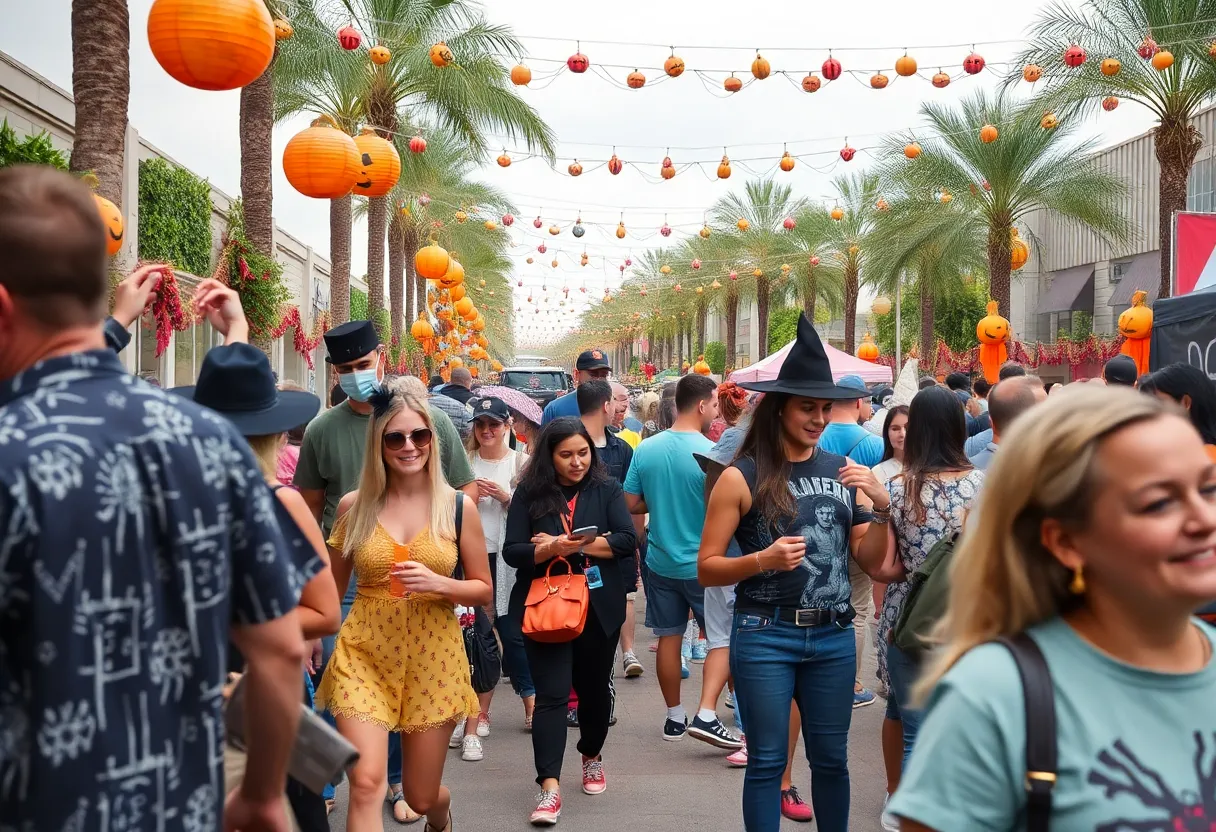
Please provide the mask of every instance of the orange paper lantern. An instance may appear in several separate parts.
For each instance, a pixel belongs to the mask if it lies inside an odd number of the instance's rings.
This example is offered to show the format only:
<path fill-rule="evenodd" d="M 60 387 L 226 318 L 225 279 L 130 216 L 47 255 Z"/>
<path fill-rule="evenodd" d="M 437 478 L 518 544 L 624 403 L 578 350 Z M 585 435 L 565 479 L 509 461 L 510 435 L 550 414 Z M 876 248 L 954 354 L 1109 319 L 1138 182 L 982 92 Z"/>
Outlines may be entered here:
<path fill-rule="evenodd" d="M 94 193 L 94 199 L 105 229 L 107 254 L 115 256 L 122 247 L 124 235 L 124 220 L 121 212 L 115 204 L 109 200 Z"/>
<path fill-rule="evenodd" d="M 236 89 L 247 85 L 261 76 L 269 65 L 274 53 L 276 37 L 274 23 L 264 0 L 154 0 L 148 17 L 147 32 L 149 45 L 156 60 L 169 75 L 184 85 L 203 90 L 216 91 Z"/>
<path fill-rule="evenodd" d="M 312 122 L 311 126 L 292 137 L 284 151 L 283 168 L 289 183 L 298 191 L 306 196 L 323 199 L 338 199 L 351 192 L 362 169 L 359 151 L 353 139 L 340 130 L 328 116 L 323 116 Z"/>
<path fill-rule="evenodd" d="M 355 183 L 354 194 L 369 197 L 382 197 L 389 193 L 398 181 L 401 170 L 400 156 L 392 143 L 378 136 L 372 128 L 365 127 L 359 136 L 355 137 L 354 142 L 360 154 L 361 168 Z"/>
<path fill-rule="evenodd" d="M 419 249 L 415 256 L 415 271 L 426 280 L 438 280 L 447 272 L 452 259 L 446 250 L 432 242 L 428 245 Z"/>

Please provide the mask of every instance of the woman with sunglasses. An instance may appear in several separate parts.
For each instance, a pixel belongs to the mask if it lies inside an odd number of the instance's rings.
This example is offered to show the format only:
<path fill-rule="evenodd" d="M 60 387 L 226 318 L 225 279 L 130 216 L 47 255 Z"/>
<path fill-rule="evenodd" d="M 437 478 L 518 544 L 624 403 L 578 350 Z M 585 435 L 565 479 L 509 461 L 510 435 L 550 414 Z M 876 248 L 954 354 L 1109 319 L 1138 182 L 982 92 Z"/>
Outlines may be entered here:
<path fill-rule="evenodd" d="M 567 571 L 586 575 L 591 600 L 582 632 L 570 642 L 544 643 L 523 635 L 525 650 L 536 693 L 532 738 L 537 782 L 541 787 L 537 808 L 530 817 L 532 825 L 556 825 L 562 808 L 559 781 L 568 730 L 566 712 L 572 686 L 577 695 L 583 791 L 590 796 L 602 793 L 606 787 L 601 751 L 608 733 L 610 713 L 609 685 L 617 641 L 626 613 L 625 586 L 618 559 L 634 554 L 637 536 L 619 483 L 609 477 L 584 426 L 577 418 L 563 416 L 543 427 L 508 512 L 503 555 L 507 563 L 518 570 L 509 605 L 509 614 L 521 621 L 532 580 L 543 578 L 551 567 L 555 582 Z M 585 537 L 573 532 L 590 528 Z M 567 565 L 551 563 L 560 556 Z"/>
<path fill-rule="evenodd" d="M 338 592 L 344 594 L 353 571 L 357 576 L 357 596 L 341 630 L 317 694 L 318 705 L 334 713 L 338 730 L 356 746 L 361 756 L 351 772 L 347 829 L 352 832 L 381 831 L 389 732 L 400 733 L 406 775 L 402 783 L 407 804 L 427 818 L 425 832 L 446 832 L 451 829 L 450 793 L 441 783 L 448 742 L 456 723 L 477 715 L 479 709 L 454 605 L 481 606 L 493 601 L 484 536 L 475 503 L 447 485 L 434 441 L 434 427 L 424 388 L 416 378 L 393 379 L 369 399 L 373 406 L 359 488 L 341 499 L 329 543 Z M 464 578 L 452 577 L 459 563 Z"/>

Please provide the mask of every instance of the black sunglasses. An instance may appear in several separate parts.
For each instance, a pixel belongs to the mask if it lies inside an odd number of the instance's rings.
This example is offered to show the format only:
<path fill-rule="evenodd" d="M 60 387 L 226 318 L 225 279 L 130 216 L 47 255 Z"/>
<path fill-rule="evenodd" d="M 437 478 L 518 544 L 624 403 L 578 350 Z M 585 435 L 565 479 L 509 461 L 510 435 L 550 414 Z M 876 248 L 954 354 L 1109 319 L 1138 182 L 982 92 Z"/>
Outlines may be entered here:
<path fill-rule="evenodd" d="M 431 443 L 433 435 L 431 429 L 421 428 L 407 433 L 396 431 L 385 433 L 383 437 L 383 443 L 385 448 L 391 451 L 398 451 L 404 448 L 407 439 L 411 441 L 415 448 L 427 448 Z"/>

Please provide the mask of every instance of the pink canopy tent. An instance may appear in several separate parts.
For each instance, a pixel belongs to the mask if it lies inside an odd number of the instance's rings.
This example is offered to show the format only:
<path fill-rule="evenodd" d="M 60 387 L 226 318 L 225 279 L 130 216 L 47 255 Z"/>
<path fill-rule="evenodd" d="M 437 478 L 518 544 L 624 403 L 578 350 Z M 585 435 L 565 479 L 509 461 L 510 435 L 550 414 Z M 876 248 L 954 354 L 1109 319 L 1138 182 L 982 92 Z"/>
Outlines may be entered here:
<path fill-rule="evenodd" d="M 893 379 L 892 371 L 890 367 L 865 361 L 824 344 L 825 350 L 832 370 L 833 378 L 837 380 L 848 375 L 858 375 L 868 384 L 891 384 Z M 772 380 L 776 378 L 785 359 L 793 345 L 793 340 L 775 353 L 747 367 L 737 370 L 730 374 L 729 380 L 736 383 Z"/>

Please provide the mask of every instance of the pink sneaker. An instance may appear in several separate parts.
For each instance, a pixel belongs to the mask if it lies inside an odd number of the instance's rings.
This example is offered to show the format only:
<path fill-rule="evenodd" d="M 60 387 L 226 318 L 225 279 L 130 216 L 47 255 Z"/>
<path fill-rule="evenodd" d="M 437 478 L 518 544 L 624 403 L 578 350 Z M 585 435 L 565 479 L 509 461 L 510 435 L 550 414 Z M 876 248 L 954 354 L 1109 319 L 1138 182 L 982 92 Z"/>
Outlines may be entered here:
<path fill-rule="evenodd" d="M 804 802 L 795 786 L 791 786 L 789 790 L 783 790 L 781 794 L 781 814 L 788 819 L 799 822 L 810 822 L 813 818 L 811 806 Z"/>
<path fill-rule="evenodd" d="M 726 761 L 731 767 L 744 768 L 748 766 L 748 754 L 746 744 L 745 736 L 739 736 L 744 743 L 743 747 L 726 757 Z"/>
<path fill-rule="evenodd" d="M 530 823 L 535 826 L 553 826 L 557 824 L 561 811 L 561 797 L 558 791 L 542 791 L 538 796 L 538 805 L 530 817 Z"/>
<path fill-rule="evenodd" d="M 584 793 L 590 795 L 602 794 L 606 789 L 606 780 L 603 769 L 602 759 L 591 759 L 584 756 L 582 764 L 582 780 Z"/>

